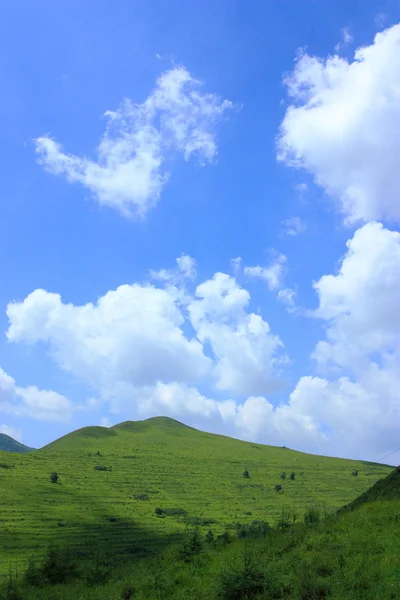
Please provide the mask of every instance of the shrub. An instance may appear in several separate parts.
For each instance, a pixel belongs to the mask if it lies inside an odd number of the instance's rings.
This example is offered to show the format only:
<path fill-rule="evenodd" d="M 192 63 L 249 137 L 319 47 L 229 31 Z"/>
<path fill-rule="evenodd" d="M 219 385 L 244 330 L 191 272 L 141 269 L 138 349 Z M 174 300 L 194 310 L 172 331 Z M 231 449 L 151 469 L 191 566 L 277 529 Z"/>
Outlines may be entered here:
<path fill-rule="evenodd" d="M 281 479 L 285 480 L 286 478 L 286 472 L 282 472 L 280 475 Z"/>
<path fill-rule="evenodd" d="M 279 492 L 283 491 L 283 489 L 282 485 L 278 484 L 275 487 L 275 491 L 279 493 Z"/>
<path fill-rule="evenodd" d="M 245 469 L 243 473 L 243 477 L 245 478 L 249 478 L 250 477 L 249 473 L 247 469 Z"/>
<path fill-rule="evenodd" d="M 6 469 L 10 469 L 14 468 L 14 465 L 12 465 L 5 463 L 0 463 L 0 468 Z"/>
<path fill-rule="evenodd" d="M 112 471 L 112 467 L 100 466 L 99 465 L 94 467 L 94 470 L 103 471 Z"/>
<path fill-rule="evenodd" d="M 225 531 L 225 532 L 217 536 L 216 541 L 222 544 L 222 545 L 226 545 L 230 543 L 232 540 L 229 531 Z"/>
<path fill-rule="evenodd" d="M 301 574 L 299 584 L 299 600 L 323 600 L 331 595 L 331 590 L 328 581 L 322 580 L 315 575 L 314 575 L 307 569 Z"/>
<path fill-rule="evenodd" d="M 358 470 L 355 470 L 352 472 L 352 476 L 358 476 L 359 472 Z"/>
<path fill-rule="evenodd" d="M 108 521 L 112 523 L 117 522 L 118 518 L 117 520 L 117 517 L 113 516 L 109 516 L 108 519 Z"/>
<path fill-rule="evenodd" d="M 36 561 L 31 557 L 28 562 L 28 565 L 23 578 L 25 584 L 31 587 L 40 587 L 43 583 L 43 576 L 38 565 Z"/>
<path fill-rule="evenodd" d="M 186 510 L 181 508 L 161 508 L 159 507 L 155 509 L 155 514 L 161 516 L 159 515 L 172 516 L 182 516 L 186 515 Z"/>
<path fill-rule="evenodd" d="M 126 587 L 123 591 L 121 596 L 122 600 L 131 600 L 133 597 L 135 593 L 135 592 L 134 588 L 130 587 Z"/>
<path fill-rule="evenodd" d="M 146 493 L 141 493 L 143 494 L 138 494 L 135 496 L 136 500 L 142 500 L 146 501 L 149 500 L 149 495 Z"/>
<path fill-rule="evenodd" d="M 290 475 L 290 480 L 294 481 L 295 480 L 295 476 L 296 476 L 295 472 L 291 472 Z"/>
<path fill-rule="evenodd" d="M 212 531 L 213 530 L 209 530 L 206 535 L 205 538 L 206 543 L 211 545 L 212 544 L 214 543 L 214 535 Z"/>
<path fill-rule="evenodd" d="M 184 542 L 181 553 L 184 558 L 189 558 L 200 553 L 203 547 L 203 545 L 198 527 L 195 527 L 187 536 Z"/>
<path fill-rule="evenodd" d="M 15 579 L 14 580 L 10 571 L 8 582 L 4 590 L 4 592 L 0 597 L 1 600 L 24 600 L 23 596 L 19 589 L 18 585 Z"/>
<path fill-rule="evenodd" d="M 104 585 L 110 579 L 112 572 L 111 568 L 102 562 L 98 553 L 96 559 L 94 565 L 87 568 L 85 573 L 85 577 L 87 585 L 93 586 L 100 585 Z"/>
<path fill-rule="evenodd" d="M 230 569 L 222 573 L 220 577 L 220 584 L 219 597 L 223 600 L 236 600 L 241 599 L 252 600 L 257 598 L 265 591 L 265 576 L 255 565 L 250 556 L 246 553 L 244 557 L 244 564 L 242 569 Z"/>
<path fill-rule="evenodd" d="M 319 522 L 320 520 L 320 511 L 315 507 L 309 507 L 305 513 L 304 518 L 304 522 L 306 525 L 315 524 Z"/>
<path fill-rule="evenodd" d="M 72 553 L 69 549 L 63 549 L 52 546 L 48 550 L 41 563 L 39 570 L 43 578 L 45 583 L 52 585 L 65 583 L 70 579 L 78 577 L 79 575 L 76 561 Z"/>
<path fill-rule="evenodd" d="M 50 476 L 50 481 L 55 484 L 57 484 L 59 480 L 59 476 L 58 476 L 57 472 L 53 472 Z"/>
<path fill-rule="evenodd" d="M 258 520 L 255 520 L 250 523 L 245 524 L 237 523 L 234 526 L 237 532 L 238 538 L 253 537 L 253 538 L 258 537 L 265 536 L 271 529 L 270 525 L 267 522 Z"/>

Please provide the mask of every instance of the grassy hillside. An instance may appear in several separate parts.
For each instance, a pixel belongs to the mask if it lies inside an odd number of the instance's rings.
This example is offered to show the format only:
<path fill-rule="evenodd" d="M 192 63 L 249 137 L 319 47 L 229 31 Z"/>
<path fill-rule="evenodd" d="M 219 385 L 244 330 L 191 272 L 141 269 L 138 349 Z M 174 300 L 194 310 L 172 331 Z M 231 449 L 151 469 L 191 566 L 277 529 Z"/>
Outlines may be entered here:
<path fill-rule="evenodd" d="M 34 449 L 27 446 L 15 440 L 11 437 L 5 434 L 0 433 L 0 451 L 14 452 L 21 453 L 25 453 L 32 452 Z"/>
<path fill-rule="evenodd" d="M 283 448 L 264 446 L 198 431 L 168 418 L 155 418 L 140 422 L 126 422 L 109 429 L 98 427 L 83 428 L 59 439 L 40 450 L 26 455 L 0 453 L 1 514 L 0 519 L 0 570 L 6 572 L 10 561 L 21 566 L 31 554 L 40 554 L 53 539 L 76 549 L 84 556 L 94 548 L 123 556 L 144 552 L 148 546 L 162 546 L 178 541 L 188 524 L 199 523 L 203 532 L 212 527 L 216 534 L 223 532 L 228 524 L 238 521 L 245 523 L 256 519 L 275 524 L 285 508 L 301 516 L 308 505 L 316 504 L 328 510 L 336 509 L 354 499 L 391 470 L 388 466 L 310 455 Z M 155 514 L 155 508 L 184 510 L 187 514 L 159 514 Z M 59 484 L 50 483 L 50 474 L 55 471 L 60 475 Z M 249 470 L 250 478 L 243 478 L 244 469 Z M 279 493 L 274 490 L 278 483 L 284 489 Z M 291 472 L 295 472 L 295 480 L 288 478 Z M 286 480 L 279 476 L 286 471 Z M 357 469 L 358 476 L 351 475 Z"/>

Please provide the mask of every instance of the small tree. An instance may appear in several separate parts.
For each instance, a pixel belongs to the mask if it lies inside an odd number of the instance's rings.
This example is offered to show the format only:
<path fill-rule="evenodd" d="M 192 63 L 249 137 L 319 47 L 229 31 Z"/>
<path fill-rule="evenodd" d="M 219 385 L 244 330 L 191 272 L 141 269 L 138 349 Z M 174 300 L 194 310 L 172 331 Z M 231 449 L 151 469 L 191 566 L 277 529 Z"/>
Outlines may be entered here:
<path fill-rule="evenodd" d="M 286 478 L 286 472 L 282 472 L 280 476 L 281 478 L 281 479 L 285 480 Z"/>
<path fill-rule="evenodd" d="M 249 478 L 250 477 L 249 473 L 247 469 L 245 469 L 243 473 L 243 477 L 245 478 Z"/>
<path fill-rule="evenodd" d="M 290 480 L 294 481 L 295 479 L 295 472 L 291 472 L 290 475 Z"/>
<path fill-rule="evenodd" d="M 57 472 L 53 472 L 50 476 L 50 478 L 51 482 L 57 484 L 59 480 L 59 476 L 58 476 Z"/>
<path fill-rule="evenodd" d="M 358 470 L 354 470 L 352 473 L 352 476 L 358 476 L 359 473 Z"/>
<path fill-rule="evenodd" d="M 275 487 L 276 492 L 278 492 L 278 493 L 282 491 L 283 491 L 282 485 L 278 484 Z"/>

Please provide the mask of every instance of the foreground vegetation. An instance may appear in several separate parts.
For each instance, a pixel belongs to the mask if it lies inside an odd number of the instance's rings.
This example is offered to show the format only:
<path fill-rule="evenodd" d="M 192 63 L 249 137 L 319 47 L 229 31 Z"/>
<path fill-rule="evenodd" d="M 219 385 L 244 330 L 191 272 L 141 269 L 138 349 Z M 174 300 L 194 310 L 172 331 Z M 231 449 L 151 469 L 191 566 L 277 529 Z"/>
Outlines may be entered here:
<path fill-rule="evenodd" d="M 280 524 L 274 529 L 244 530 L 238 526 L 227 531 L 223 539 L 217 540 L 209 533 L 205 537 L 196 528 L 188 530 L 181 542 L 164 549 L 161 553 L 145 557 L 125 558 L 125 564 L 114 561 L 112 556 L 95 556 L 89 561 L 66 549 L 50 549 L 42 561 L 37 563 L 31 561 L 23 576 L 14 578 L 11 571 L 0 600 L 127 600 L 132 599 L 211 600 L 270 600 L 274 599 L 319 600 L 326 598 L 345 600 L 397 600 L 400 596 L 400 550 L 398 541 L 400 533 L 400 500 L 379 500 L 363 504 L 353 511 L 347 510 L 338 515 L 323 515 L 313 507 L 306 512 L 303 522 L 293 524 L 293 515 L 283 513 Z"/>

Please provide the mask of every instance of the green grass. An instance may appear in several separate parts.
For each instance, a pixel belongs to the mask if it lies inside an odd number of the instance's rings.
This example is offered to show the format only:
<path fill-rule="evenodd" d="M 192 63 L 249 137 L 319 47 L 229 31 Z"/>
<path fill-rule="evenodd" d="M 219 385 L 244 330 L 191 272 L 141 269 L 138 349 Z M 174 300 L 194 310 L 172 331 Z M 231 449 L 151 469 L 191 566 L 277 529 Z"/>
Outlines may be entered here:
<path fill-rule="evenodd" d="M 9 464 L 14 468 L 0 470 L 0 572 L 7 573 L 10 563 L 22 569 L 30 555 L 40 556 L 52 540 L 80 551 L 82 557 L 96 550 L 124 557 L 178 543 L 185 531 L 188 517 L 216 521 L 211 527 L 216 534 L 223 532 L 227 524 L 239 521 L 243 523 L 258 519 L 274 524 L 278 521 L 283 508 L 301 515 L 311 503 L 330 511 L 349 503 L 392 469 L 388 466 L 305 454 L 291 450 L 244 442 L 222 436 L 201 432 L 170 419 L 161 417 L 139 422 L 126 422 L 112 428 L 88 427 L 72 433 L 31 454 L 13 454 L 0 452 L 0 463 Z M 186 515 L 155 515 L 156 507 L 167 509 L 184 509 Z M 52 484 L 49 477 L 54 470 L 60 477 L 60 484 Z M 279 483 L 285 491 L 277 494 L 274 486 Z M 250 479 L 243 478 L 243 469 L 249 469 Z M 292 482 L 288 476 L 293 470 L 297 475 Z M 280 478 L 281 471 L 287 471 L 286 481 Z M 102 465 L 112 470 L 95 470 Z M 355 470 L 359 471 L 357 478 L 350 474 Z M 209 525 L 200 528 L 205 534 Z"/>

